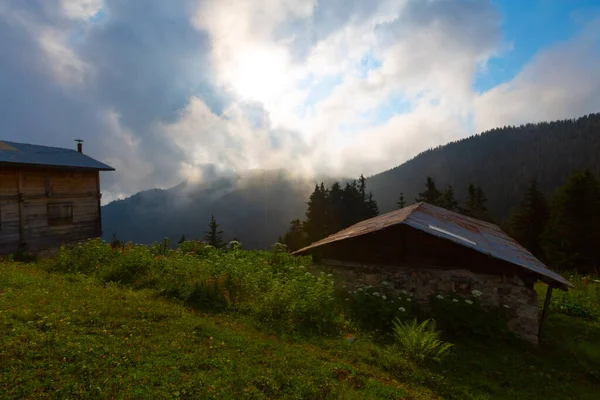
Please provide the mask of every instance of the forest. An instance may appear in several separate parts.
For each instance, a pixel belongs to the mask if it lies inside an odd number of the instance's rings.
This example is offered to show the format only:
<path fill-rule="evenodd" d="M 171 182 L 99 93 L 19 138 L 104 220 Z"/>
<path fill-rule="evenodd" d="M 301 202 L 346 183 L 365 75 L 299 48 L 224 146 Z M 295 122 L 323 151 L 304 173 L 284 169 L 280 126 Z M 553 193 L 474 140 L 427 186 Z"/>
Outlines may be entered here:
<path fill-rule="evenodd" d="M 488 211 L 486 195 L 481 187 L 469 183 L 464 202 L 457 201 L 452 185 L 439 190 L 433 177 L 426 178 L 423 190 L 413 199 L 405 197 L 403 193 L 398 193 L 396 207 L 401 208 L 422 201 L 475 218 L 499 224 L 505 231 L 533 254 L 553 268 L 562 271 L 577 271 L 582 274 L 599 273 L 600 255 L 596 248 L 600 240 L 600 181 L 588 168 L 572 173 L 560 187 L 549 198 L 539 189 L 537 180 L 531 180 L 523 197 L 508 217 L 497 221 Z M 360 179 L 346 184 L 344 188 L 336 181 L 330 188 L 322 184 L 316 186 L 308 201 L 304 220 L 297 219 L 291 220 L 289 230 L 278 240 L 294 251 L 365 219 L 379 215 L 379 208 L 371 192 L 366 191 L 366 179 L 361 175 Z"/>

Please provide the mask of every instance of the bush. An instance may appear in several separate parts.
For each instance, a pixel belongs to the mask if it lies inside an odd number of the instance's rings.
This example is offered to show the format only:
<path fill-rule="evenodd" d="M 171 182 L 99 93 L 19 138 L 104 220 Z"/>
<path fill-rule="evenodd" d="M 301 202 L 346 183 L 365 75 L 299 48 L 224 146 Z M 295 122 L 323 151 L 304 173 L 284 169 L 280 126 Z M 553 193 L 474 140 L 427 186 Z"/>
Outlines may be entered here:
<path fill-rule="evenodd" d="M 413 308 L 412 298 L 406 292 L 399 296 L 391 295 L 385 283 L 380 287 L 376 288 L 370 285 L 359 285 L 355 291 L 348 291 L 344 296 L 343 304 L 345 305 L 353 319 L 363 328 L 375 331 L 385 332 L 391 330 L 392 326 L 392 320 L 396 319 L 406 319 L 412 316 Z"/>
<path fill-rule="evenodd" d="M 441 331 L 435 331 L 435 321 L 430 319 L 426 320 L 419 324 L 416 318 L 411 322 L 404 322 L 398 319 L 393 320 L 394 330 L 395 345 L 398 349 L 417 362 L 422 363 L 431 360 L 441 362 L 448 355 L 449 351 L 453 344 L 440 340 Z"/>
<path fill-rule="evenodd" d="M 189 306 L 211 312 L 238 311 L 254 317 L 266 325 L 284 331 L 317 331 L 322 333 L 336 331 L 340 322 L 340 312 L 335 306 L 333 282 L 330 276 L 314 276 L 307 270 L 311 262 L 311 257 L 293 257 L 281 246 L 275 248 L 273 252 L 253 251 L 243 251 L 234 241 L 228 250 L 217 249 L 198 241 L 182 241 L 176 250 L 171 249 L 168 240 L 148 246 L 128 244 L 114 247 L 98 239 L 76 245 L 62 248 L 57 256 L 48 262 L 49 270 L 67 273 L 82 273 L 96 278 L 105 283 L 115 282 L 135 288 L 156 289 L 161 295 L 181 301 Z"/>
<path fill-rule="evenodd" d="M 464 297 L 453 294 L 444 294 L 438 293 L 431 296 L 429 302 L 430 308 L 426 314 L 435 320 L 445 333 L 450 335 L 455 338 L 459 338 L 473 336 L 489 337 L 498 340 L 510 336 L 511 334 L 507 326 L 507 310 L 504 308 L 497 310 L 485 310 L 481 307 L 479 299 L 481 292 L 474 290 L 472 296 Z"/>

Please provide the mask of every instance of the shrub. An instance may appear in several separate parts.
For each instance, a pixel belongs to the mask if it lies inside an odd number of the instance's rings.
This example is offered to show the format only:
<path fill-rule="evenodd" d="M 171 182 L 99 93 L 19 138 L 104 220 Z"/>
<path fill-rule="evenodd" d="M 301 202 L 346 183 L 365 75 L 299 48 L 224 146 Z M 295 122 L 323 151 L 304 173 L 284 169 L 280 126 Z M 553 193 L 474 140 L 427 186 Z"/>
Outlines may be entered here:
<path fill-rule="evenodd" d="M 359 285 L 355 291 L 349 291 L 343 295 L 344 299 L 343 302 L 353 319 L 362 327 L 370 330 L 383 332 L 388 331 L 392 328 L 392 322 L 395 318 L 403 320 L 412 316 L 413 308 L 412 298 L 406 292 L 399 296 L 394 296 L 390 294 L 386 284 L 376 288 L 370 285 Z"/>
<path fill-rule="evenodd" d="M 435 331 L 435 321 L 430 319 L 424 321 L 419 324 L 416 318 L 409 322 L 404 322 L 398 319 L 393 320 L 393 328 L 396 347 L 418 363 L 422 363 L 429 360 L 440 362 L 449 354 L 449 351 L 453 344 L 440 340 L 441 331 Z"/>
<path fill-rule="evenodd" d="M 473 336 L 491 337 L 498 340 L 507 337 L 511 335 L 507 325 L 507 309 L 503 308 L 496 310 L 484 310 L 481 306 L 479 299 L 481 292 L 474 290 L 472 296 L 465 297 L 452 294 L 445 294 L 437 293 L 431 296 L 429 302 L 430 307 L 426 314 L 435 320 L 445 333 L 457 338 Z"/>

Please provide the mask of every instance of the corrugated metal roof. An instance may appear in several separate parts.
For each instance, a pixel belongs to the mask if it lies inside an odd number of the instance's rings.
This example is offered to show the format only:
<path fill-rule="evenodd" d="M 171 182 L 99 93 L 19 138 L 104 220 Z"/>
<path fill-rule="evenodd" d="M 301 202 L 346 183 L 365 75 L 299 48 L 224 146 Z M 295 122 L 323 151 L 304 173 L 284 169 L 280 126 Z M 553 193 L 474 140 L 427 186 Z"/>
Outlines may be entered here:
<path fill-rule="evenodd" d="M 312 244 L 293 253 L 299 254 L 311 249 L 338 241 L 376 231 L 395 225 L 404 224 L 424 232 L 459 244 L 495 258 L 521 267 L 538 274 L 542 280 L 546 281 L 550 280 L 562 287 L 574 287 L 571 283 L 555 272 L 550 270 L 539 260 L 500 229 L 497 225 L 472 218 L 426 203 L 418 203 L 413 205 L 378 216 L 358 223 Z"/>
<path fill-rule="evenodd" d="M 113 168 L 73 149 L 69 149 L 4 141 L 0 141 L 0 164 L 5 163 L 23 164 L 43 166 L 85 168 L 106 171 L 115 171 Z"/>

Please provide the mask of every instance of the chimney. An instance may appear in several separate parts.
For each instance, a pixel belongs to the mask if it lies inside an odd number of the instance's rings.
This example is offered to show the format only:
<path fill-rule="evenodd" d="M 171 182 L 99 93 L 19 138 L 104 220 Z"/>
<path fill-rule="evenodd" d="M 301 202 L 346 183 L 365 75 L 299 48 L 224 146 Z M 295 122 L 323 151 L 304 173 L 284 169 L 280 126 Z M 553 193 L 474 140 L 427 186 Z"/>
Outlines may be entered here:
<path fill-rule="evenodd" d="M 77 143 L 77 151 L 80 153 L 82 153 L 83 141 L 84 140 L 79 139 L 75 139 L 75 140 Z"/>

